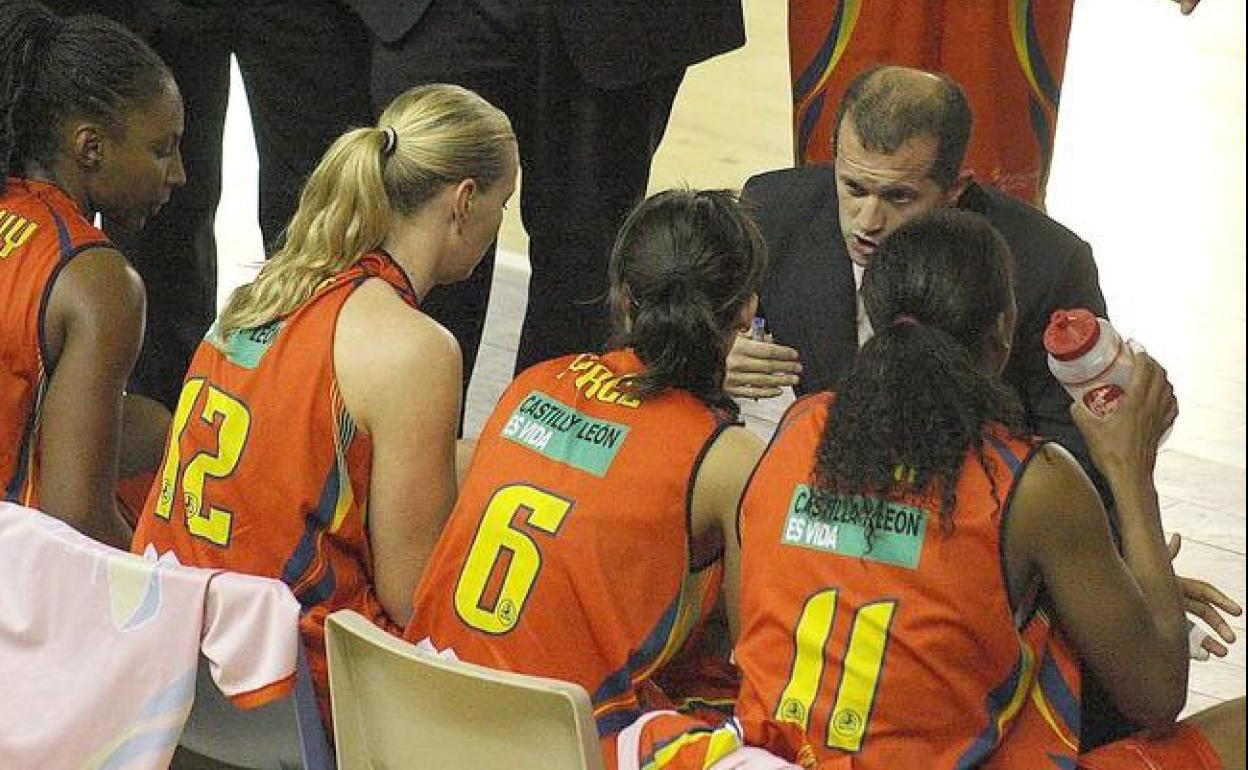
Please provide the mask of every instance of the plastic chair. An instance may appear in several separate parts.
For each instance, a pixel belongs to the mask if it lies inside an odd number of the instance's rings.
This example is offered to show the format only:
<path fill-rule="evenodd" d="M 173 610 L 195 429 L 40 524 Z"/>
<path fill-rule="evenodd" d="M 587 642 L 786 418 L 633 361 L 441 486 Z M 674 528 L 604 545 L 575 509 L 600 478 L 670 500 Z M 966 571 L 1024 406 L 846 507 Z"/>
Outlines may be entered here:
<path fill-rule="evenodd" d="M 251 710 L 237 708 L 220 691 L 209 672 L 207 659 L 201 655 L 197 677 L 195 699 L 179 744 L 204 757 L 248 770 L 335 770 L 335 762 L 325 732 L 303 650 L 300 644 L 293 694 L 285 698 Z"/>
<path fill-rule="evenodd" d="M 473 768 L 477 770 L 602 770 L 603 765 L 589 697 L 584 689 L 572 683 L 500 671 L 434 656 L 384 631 L 356 612 L 341 610 L 330 615 L 325 626 L 337 759 L 342 768 Z"/>

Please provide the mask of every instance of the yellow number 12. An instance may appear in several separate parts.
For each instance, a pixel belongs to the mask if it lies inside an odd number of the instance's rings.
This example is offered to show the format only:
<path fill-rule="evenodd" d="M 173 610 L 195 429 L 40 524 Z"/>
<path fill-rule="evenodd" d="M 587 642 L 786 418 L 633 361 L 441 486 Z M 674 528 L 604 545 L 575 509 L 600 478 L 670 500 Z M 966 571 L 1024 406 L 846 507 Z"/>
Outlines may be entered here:
<path fill-rule="evenodd" d="M 198 377 L 186 382 L 181 393 L 172 424 L 167 454 L 162 471 L 160 493 L 155 510 L 156 515 L 166 519 L 170 517 L 180 475 L 187 527 L 192 534 L 222 546 L 228 545 L 231 531 L 233 512 L 206 504 L 204 490 L 206 477 L 225 478 L 233 472 L 239 461 L 248 436 L 251 417 L 245 404 Z M 183 470 L 181 460 L 181 442 L 195 407 L 206 386 L 207 392 L 199 418 L 211 426 L 221 417 L 217 430 L 217 450 L 215 454 L 201 450 L 191 457 Z"/>

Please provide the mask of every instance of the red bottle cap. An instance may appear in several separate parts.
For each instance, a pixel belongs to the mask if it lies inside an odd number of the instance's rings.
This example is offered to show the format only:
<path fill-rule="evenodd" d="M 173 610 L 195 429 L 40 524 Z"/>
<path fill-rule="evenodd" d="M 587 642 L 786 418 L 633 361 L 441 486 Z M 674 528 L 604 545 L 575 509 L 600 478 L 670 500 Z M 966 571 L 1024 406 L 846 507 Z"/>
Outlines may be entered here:
<path fill-rule="evenodd" d="M 1089 310 L 1079 308 L 1070 310 L 1059 309 L 1053 312 L 1043 336 L 1044 345 L 1048 353 L 1058 360 L 1067 361 L 1079 358 L 1093 348 L 1099 339 L 1100 329 L 1098 319 Z"/>

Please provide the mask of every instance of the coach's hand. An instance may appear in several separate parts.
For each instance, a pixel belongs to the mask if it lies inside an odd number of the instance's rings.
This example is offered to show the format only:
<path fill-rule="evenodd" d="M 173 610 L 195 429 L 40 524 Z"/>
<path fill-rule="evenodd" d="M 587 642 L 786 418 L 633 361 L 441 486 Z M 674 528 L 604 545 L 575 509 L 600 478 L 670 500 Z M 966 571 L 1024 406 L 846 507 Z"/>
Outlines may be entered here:
<path fill-rule="evenodd" d="M 762 341 L 750 339 L 746 332 L 736 337 L 726 363 L 725 391 L 733 397 L 752 398 L 768 398 L 780 395 L 784 387 L 797 385 L 802 368 L 797 350 L 774 343 L 769 333 Z"/>

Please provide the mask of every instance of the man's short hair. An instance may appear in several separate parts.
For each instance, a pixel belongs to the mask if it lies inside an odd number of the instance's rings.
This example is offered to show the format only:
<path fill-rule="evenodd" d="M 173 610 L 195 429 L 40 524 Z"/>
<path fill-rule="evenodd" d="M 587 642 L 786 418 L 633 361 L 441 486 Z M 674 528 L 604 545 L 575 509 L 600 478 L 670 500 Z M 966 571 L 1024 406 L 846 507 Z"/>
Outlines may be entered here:
<path fill-rule="evenodd" d="M 931 78 L 917 78 L 921 71 L 895 66 L 878 66 L 862 72 L 850 83 L 839 104 L 833 139 L 834 152 L 838 150 L 840 128 L 846 117 L 850 117 L 859 140 L 868 151 L 892 154 L 907 141 L 917 137 L 934 136 L 937 141 L 936 156 L 929 176 L 945 190 L 956 181 L 962 167 L 971 131 L 972 115 L 964 90 L 957 82 L 945 75 L 933 73 Z"/>

